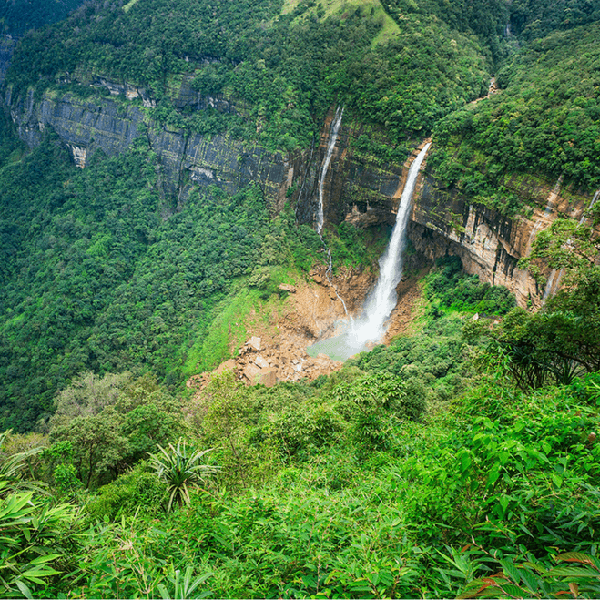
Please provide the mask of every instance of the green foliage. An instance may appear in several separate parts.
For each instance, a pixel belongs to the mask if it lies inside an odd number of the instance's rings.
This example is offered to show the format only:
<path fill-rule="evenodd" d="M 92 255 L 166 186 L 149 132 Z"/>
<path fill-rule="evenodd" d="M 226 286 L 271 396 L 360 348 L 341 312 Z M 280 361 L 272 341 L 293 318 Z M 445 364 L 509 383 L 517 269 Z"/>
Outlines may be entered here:
<path fill-rule="evenodd" d="M 55 477 L 58 470 L 60 478 L 69 477 L 73 465 L 77 478 L 88 488 L 112 479 L 156 448 L 184 430 L 183 419 L 178 404 L 150 377 L 134 378 L 128 373 L 117 375 L 106 374 L 102 379 L 88 372 L 75 380 L 72 386 L 61 392 L 58 397 L 56 412 L 50 422 L 50 436 L 55 443 L 48 453 L 59 464 L 54 467 Z"/>
<path fill-rule="evenodd" d="M 435 3 L 435 12 L 412 3 L 397 8 L 387 1 L 384 8 L 398 22 L 397 35 L 378 37 L 385 27 L 380 8 L 375 15 L 369 8 L 334 6 L 327 16 L 300 2 L 291 13 L 282 10 L 284 2 L 266 0 L 211 4 L 205 2 L 153 0 L 131 4 L 126 11 L 120 4 L 88 4 L 62 24 L 29 34 L 17 47 L 8 79 L 17 97 L 32 85 L 39 91 L 62 86 L 56 83 L 66 73 L 88 89 L 90 73 L 144 87 L 159 104 L 149 112 L 157 125 L 209 134 L 229 131 L 236 137 L 256 140 L 267 148 L 288 151 L 308 147 L 317 132 L 316 126 L 336 98 L 361 117 L 385 127 L 392 137 L 429 130 L 438 118 L 480 94 L 487 79 L 489 44 L 497 54 L 497 21 L 502 18 L 504 3 Z M 184 81 L 199 93 L 198 101 L 176 110 L 180 82 Z M 236 110 L 210 108 L 209 98 L 226 99 Z"/>
<path fill-rule="evenodd" d="M 558 0 L 549 4 L 541 0 L 517 0 L 512 3 L 510 20 L 514 33 L 520 35 L 528 40 L 542 37 L 555 30 L 564 30 L 600 20 L 600 3 L 596 0 Z"/>
<path fill-rule="evenodd" d="M 334 407 L 346 420 L 350 421 L 349 437 L 364 452 L 387 449 L 389 445 L 389 437 L 395 423 L 404 419 L 416 420 L 421 417 L 425 409 L 424 398 L 408 397 L 405 391 L 405 384 L 401 379 L 385 372 L 361 376 L 350 383 L 341 383 L 330 392 Z"/>
<path fill-rule="evenodd" d="M 144 514 L 155 515 L 161 510 L 167 495 L 167 486 L 156 473 L 150 472 L 151 466 L 142 461 L 136 465 L 132 471 L 121 475 L 113 482 L 99 488 L 95 497 L 88 501 L 85 508 L 87 513 L 93 518 L 97 518 L 102 520 L 106 517 L 112 521 L 119 519 L 123 515 Z"/>
<path fill-rule="evenodd" d="M 9 598 L 20 594 L 31 599 L 34 590 L 45 585 L 49 579 L 61 573 L 55 568 L 65 549 L 63 537 L 65 531 L 76 516 L 76 511 L 71 506 L 64 504 L 51 505 L 46 501 L 35 498 L 33 492 L 21 493 L 7 492 L 7 481 L 0 481 L 0 596 Z"/>
<path fill-rule="evenodd" d="M 232 198 L 217 189 L 191 193 L 185 208 L 165 221 L 160 218 L 161 202 L 157 188 L 156 156 L 141 144 L 119 157 L 103 160 L 83 171 L 68 165 L 67 159 L 54 138 L 49 140 L 21 162 L 0 171 L 4 199 L 0 211 L 1 256 L 0 287 L 0 416 L 5 428 L 31 429 L 40 416 L 48 418 L 56 390 L 65 388 L 75 375 L 88 369 L 101 374 L 149 367 L 172 384 L 180 383 L 188 349 L 204 335 L 213 315 L 213 309 L 228 292 L 233 281 L 249 273 L 264 237 L 269 231 L 268 214 L 259 189 L 253 187 Z"/>
<path fill-rule="evenodd" d="M 508 62 L 498 76 L 498 81 L 504 90 L 490 98 L 451 114 L 435 125 L 434 136 L 436 151 L 428 160 L 428 167 L 449 186 L 456 186 L 474 201 L 513 214 L 521 208 L 507 185 L 515 173 L 540 174 L 555 181 L 561 175 L 569 182 L 588 190 L 596 190 L 600 182 L 600 147 L 598 143 L 600 132 L 600 115 L 597 102 L 597 66 L 600 54 L 599 25 L 595 23 L 563 33 L 556 33 L 525 47 Z"/>
<path fill-rule="evenodd" d="M 6 451 L 6 443 L 7 439 L 11 433 L 11 430 L 0 433 L 0 483 L 8 490 L 14 490 L 28 485 L 23 482 L 23 473 L 28 467 L 31 472 L 31 459 L 43 451 L 43 446 L 35 446 L 24 451 L 8 454 Z"/>
<path fill-rule="evenodd" d="M 0 7 L 0 23 L 2 27 L 1 33 L 19 37 L 26 33 L 30 29 L 38 29 L 48 24 L 62 20 L 72 11 L 80 6 L 84 0 L 59 0 L 49 3 L 44 0 L 15 0 L 3 3 Z"/>
<path fill-rule="evenodd" d="M 432 303 L 429 311 L 432 316 L 439 317 L 443 310 L 483 313 L 487 315 L 503 315 L 516 305 L 515 297 L 506 288 L 499 286 L 492 286 L 487 283 L 480 283 L 478 275 L 470 276 L 462 271 L 462 262 L 458 256 L 441 258 L 436 261 L 436 271 L 427 277 L 424 289 L 425 295 Z"/>
<path fill-rule="evenodd" d="M 150 455 L 150 465 L 155 471 L 158 478 L 166 483 L 168 496 L 167 511 L 169 511 L 177 505 L 185 504 L 189 506 L 190 502 L 190 489 L 206 482 L 208 478 L 218 472 L 219 467 L 201 462 L 202 457 L 213 449 L 200 451 L 187 447 L 187 442 L 179 438 L 176 447 L 169 443 L 167 450 L 158 444 L 158 452 Z"/>

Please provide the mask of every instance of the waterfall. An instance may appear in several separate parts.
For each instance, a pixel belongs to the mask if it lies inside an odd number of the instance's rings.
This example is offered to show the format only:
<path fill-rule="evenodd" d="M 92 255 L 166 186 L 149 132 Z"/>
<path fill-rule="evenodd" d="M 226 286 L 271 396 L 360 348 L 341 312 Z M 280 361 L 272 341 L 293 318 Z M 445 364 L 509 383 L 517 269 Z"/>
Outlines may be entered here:
<path fill-rule="evenodd" d="M 411 164 L 401 198 L 395 224 L 388 247 L 380 259 L 380 277 L 366 302 L 360 319 L 346 324 L 346 330 L 336 337 L 320 340 L 306 350 L 313 357 L 322 352 L 335 360 L 345 360 L 357 353 L 366 349 L 370 343 L 380 342 L 386 331 L 386 324 L 397 301 L 396 288 L 401 279 L 402 271 L 401 255 L 405 239 L 405 234 L 411 211 L 412 198 L 420 168 L 431 143 L 427 143 Z"/>
<path fill-rule="evenodd" d="M 346 316 L 352 320 L 348 312 L 346 304 L 339 293 L 331 278 L 333 269 L 331 251 L 328 247 L 323 237 L 322 232 L 324 224 L 324 209 L 323 194 L 324 183 L 330 164 L 334 148 L 337 141 L 344 109 L 342 107 L 338 107 L 330 126 L 330 131 L 329 140 L 319 179 L 319 206 L 317 214 L 317 231 L 324 249 L 328 257 L 328 266 L 325 274 L 328 281 L 342 305 Z"/>
<path fill-rule="evenodd" d="M 556 273 L 556 269 L 553 269 L 546 283 L 545 289 L 544 290 L 543 299 L 544 303 L 552 291 L 554 286 L 554 280 Z"/>
<path fill-rule="evenodd" d="M 431 143 L 427 143 L 411 164 L 401 198 L 396 220 L 388 247 L 380 259 L 380 276 L 373 291 L 368 298 L 363 311 L 364 317 L 354 327 L 353 335 L 359 340 L 378 342 L 385 333 L 385 324 L 396 304 L 397 300 L 396 288 L 402 277 L 402 252 L 405 241 L 405 235 L 411 211 L 413 194 L 420 168 Z"/>
<path fill-rule="evenodd" d="M 579 222 L 579 226 L 585 223 L 587 217 L 586 216 L 586 212 L 588 213 L 591 212 L 597 201 L 600 197 L 600 189 L 598 189 L 595 193 L 593 198 L 587 211 L 585 211 L 584 212 Z"/>
<path fill-rule="evenodd" d="M 322 230 L 324 223 L 324 214 L 323 191 L 324 183 L 330 164 L 332 155 L 338 136 L 344 109 L 342 107 L 338 107 L 330 126 L 330 131 L 329 140 L 326 153 L 322 167 L 319 182 L 319 206 L 317 216 L 317 232 L 321 235 Z"/>
<path fill-rule="evenodd" d="M 564 179 L 564 175 L 561 175 L 558 179 L 554 187 L 552 192 L 550 194 L 547 199 L 547 203 L 544 214 L 547 218 L 551 214 L 554 208 L 554 204 L 560 192 L 560 189 Z"/>
<path fill-rule="evenodd" d="M 557 272 L 556 268 L 552 270 L 545 287 L 543 297 L 543 302 L 545 303 L 549 296 L 554 295 L 558 290 L 565 274 L 565 268 L 562 268 Z M 600 197 L 600 188 L 595 193 L 588 209 L 584 212 L 579 221 L 578 225 L 584 225 L 587 218 L 586 214 L 591 212 L 591 211 Z M 567 244 L 571 243 L 571 240 L 567 240 Z"/>

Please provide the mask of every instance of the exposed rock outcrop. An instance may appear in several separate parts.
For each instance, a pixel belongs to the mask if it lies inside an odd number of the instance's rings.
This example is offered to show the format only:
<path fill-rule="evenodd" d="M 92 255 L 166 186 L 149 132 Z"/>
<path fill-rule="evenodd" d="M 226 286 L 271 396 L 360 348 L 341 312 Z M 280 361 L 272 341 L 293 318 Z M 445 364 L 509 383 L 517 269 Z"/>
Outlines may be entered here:
<path fill-rule="evenodd" d="M 193 133 L 188 136 L 181 130 L 162 127 L 151 121 L 142 106 L 131 101 L 140 98 L 144 106 L 151 106 L 153 101 L 146 94 L 145 90 L 126 84 L 114 84 L 101 80 L 102 85 L 115 97 L 86 99 L 70 94 L 47 93 L 37 102 L 31 89 L 23 99 L 13 99 L 10 87 L 5 93 L 5 103 L 10 109 L 19 137 L 32 148 L 40 143 L 46 127 L 51 127 L 68 146 L 77 165 L 83 167 L 97 149 L 110 156 L 124 151 L 141 135 L 158 155 L 163 172 L 161 181 L 166 193 L 177 198 L 179 202 L 184 201 L 192 186 L 218 185 L 232 194 L 254 181 L 260 182 L 266 196 L 274 210 L 282 207 L 286 197 L 286 192 L 301 161 L 299 157 L 292 159 L 278 153 L 272 154 L 259 146 L 246 144 L 229 136 L 205 136 Z"/>
<path fill-rule="evenodd" d="M 256 145 L 249 145 L 228 136 L 202 136 L 160 126 L 150 120 L 145 108 L 155 105 L 146 90 L 126 83 L 114 83 L 96 76 L 85 85 L 107 89 L 110 97 L 86 99 L 74 95 L 48 92 L 37 102 L 32 89 L 25 98 L 15 99 L 8 88 L 4 97 L 21 138 L 31 146 L 38 144 L 46 127 L 52 127 L 71 150 L 75 163 L 83 168 L 96 150 L 100 149 L 110 156 L 123 151 L 141 135 L 159 156 L 162 172 L 160 180 L 165 192 L 180 205 L 194 186 L 217 185 L 233 193 L 253 181 L 260 184 L 273 211 L 280 210 L 288 197 L 296 203 L 299 222 L 314 223 L 318 202 L 318 175 L 327 145 L 333 109 L 327 118 L 318 146 L 293 156 L 271 153 Z M 561 180 L 554 187 L 534 177 L 515 177 L 504 184 L 534 209 L 530 215 L 511 218 L 484 206 L 472 205 L 455 189 L 449 191 L 430 176 L 419 178 L 415 195 L 409 237 L 415 249 L 430 260 L 446 254 L 460 255 L 466 271 L 479 274 L 484 281 L 505 286 L 514 292 L 520 305 L 541 306 L 544 292 L 528 272 L 518 268 L 519 259 L 528 255 L 536 233 L 547 227 L 561 213 L 578 219 L 591 201 L 591 196 L 563 187 Z M 403 165 L 384 161 L 358 153 L 353 142 L 364 130 L 347 117 L 342 124 L 324 185 L 324 215 L 326 224 L 348 222 L 359 228 L 393 226 L 398 202 L 410 160 Z M 184 80 L 176 95 L 175 106 L 202 110 L 209 106 L 228 113 L 236 108 L 223 99 L 201 96 Z M 323 332 L 323 327 L 315 325 L 314 330 Z M 343 294 L 343 280 L 338 291 Z"/>
<path fill-rule="evenodd" d="M 538 179 L 522 177 L 508 180 L 504 184 L 522 199 L 534 207 L 530 216 L 507 217 L 495 210 L 479 205 L 471 205 L 455 191 L 449 191 L 439 186 L 433 178 L 426 177 L 414 204 L 409 236 L 415 248 L 429 258 L 434 259 L 446 254 L 459 255 L 467 272 L 480 275 L 483 281 L 505 286 L 513 292 L 520 306 L 541 306 L 544 292 L 528 271 L 518 267 L 519 259 L 529 256 L 536 234 L 549 226 L 560 214 L 579 219 L 591 202 L 591 197 L 564 187 L 560 178 L 553 187 Z"/>

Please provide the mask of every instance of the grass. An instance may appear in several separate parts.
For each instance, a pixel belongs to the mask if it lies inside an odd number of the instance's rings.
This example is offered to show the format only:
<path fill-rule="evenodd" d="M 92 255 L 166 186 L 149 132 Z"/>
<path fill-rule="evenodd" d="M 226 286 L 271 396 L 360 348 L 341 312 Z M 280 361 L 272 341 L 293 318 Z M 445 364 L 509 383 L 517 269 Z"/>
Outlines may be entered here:
<path fill-rule="evenodd" d="M 375 21 L 381 22 L 382 28 L 378 35 L 372 40 L 372 47 L 388 42 L 390 38 L 400 33 L 400 29 L 396 23 L 385 11 L 379 0 L 364 0 L 359 2 L 355 0 L 320 0 L 305 14 L 310 15 L 319 14 L 322 10 L 321 18 L 327 18 L 333 15 L 342 14 L 360 9 L 363 16 L 370 16 Z M 284 5 L 282 10 L 282 14 L 288 14 L 294 11 L 303 0 L 285 0 Z"/>
<path fill-rule="evenodd" d="M 271 315 L 275 312 L 280 313 L 282 302 L 278 294 L 273 294 L 265 299 L 265 290 L 246 287 L 246 281 L 239 283 L 236 289 L 215 308 L 214 314 L 216 315 L 209 325 L 206 335 L 196 342 L 188 352 L 182 371 L 186 378 L 196 374 L 216 368 L 220 363 L 227 360 L 236 354 L 239 349 L 248 339 L 252 328 L 251 322 L 257 316 L 266 323 L 270 322 Z M 281 269 L 274 269 L 271 273 L 272 286 L 276 287 L 281 283 L 296 284 L 297 278 L 294 273 Z"/>

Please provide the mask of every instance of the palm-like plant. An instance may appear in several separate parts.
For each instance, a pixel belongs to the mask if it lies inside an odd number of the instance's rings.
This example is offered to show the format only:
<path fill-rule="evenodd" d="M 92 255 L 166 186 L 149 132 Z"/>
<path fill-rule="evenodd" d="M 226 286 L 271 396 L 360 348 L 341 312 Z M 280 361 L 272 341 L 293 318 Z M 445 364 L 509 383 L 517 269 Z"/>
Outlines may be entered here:
<path fill-rule="evenodd" d="M 171 510 L 173 504 L 190 504 L 189 490 L 194 487 L 198 487 L 209 477 L 219 471 L 219 467 L 207 464 L 202 461 L 203 456 L 214 449 L 209 449 L 201 451 L 192 448 L 188 448 L 186 442 L 179 438 L 176 447 L 169 443 L 167 450 L 158 444 L 158 452 L 150 455 L 150 463 L 160 479 L 166 482 L 169 496 L 167 511 Z"/>

